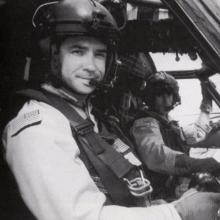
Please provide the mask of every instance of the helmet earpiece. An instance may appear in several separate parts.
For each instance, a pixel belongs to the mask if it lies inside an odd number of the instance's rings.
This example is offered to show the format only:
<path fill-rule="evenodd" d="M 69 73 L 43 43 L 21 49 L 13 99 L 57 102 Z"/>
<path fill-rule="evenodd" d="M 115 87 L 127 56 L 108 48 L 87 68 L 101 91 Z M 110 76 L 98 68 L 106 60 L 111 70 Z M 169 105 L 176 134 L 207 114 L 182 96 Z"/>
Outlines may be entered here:
<path fill-rule="evenodd" d="M 59 53 L 59 47 L 58 49 L 57 45 L 52 45 L 51 48 L 51 57 L 50 61 L 51 69 L 52 74 L 58 76 L 62 74 L 60 74 L 61 72 L 61 67 Z"/>

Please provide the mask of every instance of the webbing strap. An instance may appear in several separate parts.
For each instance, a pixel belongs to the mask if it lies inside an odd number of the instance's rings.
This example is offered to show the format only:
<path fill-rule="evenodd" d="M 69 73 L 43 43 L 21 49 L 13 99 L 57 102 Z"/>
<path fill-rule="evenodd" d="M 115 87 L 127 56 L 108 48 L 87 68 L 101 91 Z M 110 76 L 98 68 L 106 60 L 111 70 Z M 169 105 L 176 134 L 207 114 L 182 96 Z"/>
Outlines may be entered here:
<path fill-rule="evenodd" d="M 126 182 L 119 180 L 135 167 L 131 164 L 121 155 L 117 152 L 109 145 L 98 135 L 94 132 L 93 128 L 93 124 L 90 120 L 86 120 L 81 117 L 66 101 L 52 94 L 45 92 L 38 91 L 29 89 L 21 91 L 17 94 L 41 101 L 46 102 L 60 111 L 66 116 L 70 123 L 73 134 L 77 141 L 84 151 L 88 157 L 91 163 L 94 167 L 101 178 L 104 185 L 113 201 L 117 204 L 122 205 L 126 204 L 132 206 L 135 204 L 134 199 L 130 194 Z"/>
<path fill-rule="evenodd" d="M 109 169 L 107 166 L 103 166 L 103 162 L 99 159 L 89 147 L 83 147 L 84 151 L 88 157 L 90 161 L 95 168 L 97 172 L 101 178 L 102 182 L 110 196 L 111 200 L 114 201 L 115 204 L 122 205 L 126 204 L 132 206 L 135 204 L 134 199 L 135 198 L 131 197 L 127 185 L 124 181 L 121 181 L 117 178 L 115 176 Z M 112 203 L 108 203 L 106 204 L 110 204 Z"/>
<path fill-rule="evenodd" d="M 115 175 L 119 178 L 121 178 L 127 174 L 131 170 L 135 167 L 120 154 L 117 152 L 106 142 L 96 133 L 95 133 L 93 129 L 94 125 L 91 120 L 87 119 L 83 119 L 76 111 L 73 107 L 70 106 L 68 102 L 61 98 L 56 95 L 49 93 L 45 91 L 40 91 L 29 89 L 26 90 L 20 90 L 17 94 L 36 99 L 37 100 L 45 102 L 53 106 L 65 115 L 68 119 L 71 125 L 74 135 L 82 145 L 84 147 L 86 141 L 88 147 L 95 153 L 104 164 L 110 168 Z M 81 140 L 84 139 L 84 141 Z"/>
<path fill-rule="evenodd" d="M 87 139 L 85 140 L 89 140 L 89 143 L 96 155 L 98 155 L 104 152 L 104 150 L 102 146 L 101 146 L 99 142 L 97 142 L 97 139 L 94 134 L 93 127 L 94 127 L 93 123 L 89 120 L 85 120 L 80 124 L 77 123 L 71 119 L 68 118 L 70 122 L 72 130 L 72 131 L 74 134 L 75 138 L 84 137 Z"/>
<path fill-rule="evenodd" d="M 102 161 L 105 165 L 107 165 L 118 178 L 121 178 L 127 174 L 131 170 L 135 167 L 120 154 L 117 152 L 106 142 L 96 133 L 94 132 L 93 128 L 94 126 L 91 120 L 87 119 L 87 120 L 83 119 L 76 111 L 76 110 L 69 105 L 66 101 L 54 95 L 46 93 L 46 97 L 50 100 L 52 105 L 62 112 L 69 120 L 76 137 L 83 147 L 85 148 L 85 142 L 88 143 L 86 147 L 89 147 Z"/>

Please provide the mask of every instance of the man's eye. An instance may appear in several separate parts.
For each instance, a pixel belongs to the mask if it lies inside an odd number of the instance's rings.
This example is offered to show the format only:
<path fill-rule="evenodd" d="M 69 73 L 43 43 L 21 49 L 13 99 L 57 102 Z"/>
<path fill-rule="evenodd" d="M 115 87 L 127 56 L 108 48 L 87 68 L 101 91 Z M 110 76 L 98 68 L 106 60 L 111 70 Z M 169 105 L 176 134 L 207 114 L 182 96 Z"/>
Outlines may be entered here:
<path fill-rule="evenodd" d="M 78 49 L 73 49 L 75 50 L 71 50 L 71 54 L 79 55 L 83 55 L 83 51 Z"/>
<path fill-rule="evenodd" d="M 96 53 L 96 56 L 102 58 L 106 58 L 107 57 L 107 53 L 105 52 L 100 52 Z"/>

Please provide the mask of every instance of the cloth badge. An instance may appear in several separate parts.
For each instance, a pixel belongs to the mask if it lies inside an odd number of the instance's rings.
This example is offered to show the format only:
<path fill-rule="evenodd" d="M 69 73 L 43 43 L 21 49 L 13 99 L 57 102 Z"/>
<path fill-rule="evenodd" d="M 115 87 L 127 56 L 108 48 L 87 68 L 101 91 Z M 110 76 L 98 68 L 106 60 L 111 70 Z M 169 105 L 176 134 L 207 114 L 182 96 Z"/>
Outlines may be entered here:
<path fill-rule="evenodd" d="M 114 142 L 113 146 L 116 151 L 120 153 L 125 153 L 129 148 L 128 144 L 127 146 L 123 141 L 121 141 L 118 137 Z"/>
<path fill-rule="evenodd" d="M 124 158 L 125 158 L 132 164 L 136 166 L 141 166 L 142 164 L 138 158 L 131 152 L 130 152 L 126 154 L 125 153 Z"/>
<path fill-rule="evenodd" d="M 14 120 L 12 124 L 11 125 L 12 137 L 15 136 L 23 130 L 28 127 L 38 124 L 40 124 L 42 119 L 39 108 L 36 110 L 35 110 L 25 113 L 18 118 Z"/>
<path fill-rule="evenodd" d="M 132 164 L 136 166 L 140 166 L 142 164 L 138 158 L 130 151 L 130 147 L 123 142 L 123 141 L 118 138 L 114 141 L 113 148 L 118 152 L 123 154 L 125 155 L 123 155 L 125 159 L 126 159 Z"/>

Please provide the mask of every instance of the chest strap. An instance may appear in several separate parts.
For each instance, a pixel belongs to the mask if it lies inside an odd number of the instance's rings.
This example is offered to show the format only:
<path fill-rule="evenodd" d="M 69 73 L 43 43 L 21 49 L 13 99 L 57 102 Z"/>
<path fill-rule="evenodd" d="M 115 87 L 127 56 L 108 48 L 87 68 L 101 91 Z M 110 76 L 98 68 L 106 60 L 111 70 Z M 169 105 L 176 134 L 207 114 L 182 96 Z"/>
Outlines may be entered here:
<path fill-rule="evenodd" d="M 73 134 L 78 141 L 85 147 L 90 149 L 94 153 L 102 160 L 102 162 L 108 166 L 118 178 L 121 178 L 127 174 L 130 170 L 135 167 L 125 159 L 122 155 L 117 152 L 94 131 L 94 126 L 93 122 L 89 119 L 84 119 L 77 113 L 75 109 L 70 106 L 67 102 L 60 98 L 51 94 L 45 94 L 51 102 L 51 104 L 59 110 L 68 118 L 72 128 Z"/>
<path fill-rule="evenodd" d="M 137 167 L 124 158 L 122 154 L 118 153 L 93 130 L 94 126 L 93 122 L 88 119 L 84 119 L 78 114 L 74 108 L 70 106 L 68 102 L 57 96 L 50 93 L 33 90 L 24 90 L 19 92 L 19 95 L 24 95 L 27 97 L 36 99 L 47 103 L 54 107 L 64 114 L 70 123 L 73 135 L 76 141 L 86 154 L 102 180 L 104 185 L 106 189 L 110 195 L 111 199 L 118 204 L 124 204 L 126 203 L 131 206 L 135 204 L 135 201 L 133 201 L 126 183 L 123 179 L 125 176 Z M 127 195 L 127 198 L 124 196 Z"/>

